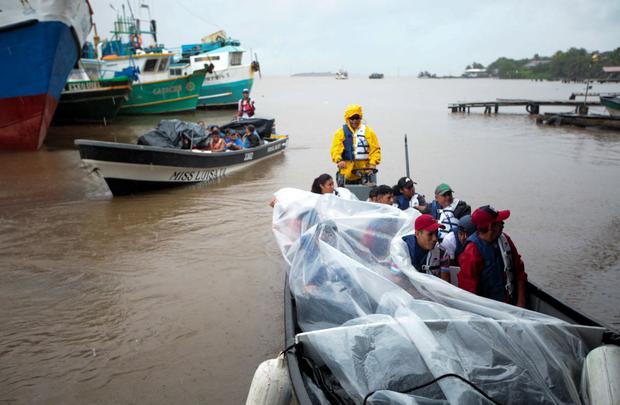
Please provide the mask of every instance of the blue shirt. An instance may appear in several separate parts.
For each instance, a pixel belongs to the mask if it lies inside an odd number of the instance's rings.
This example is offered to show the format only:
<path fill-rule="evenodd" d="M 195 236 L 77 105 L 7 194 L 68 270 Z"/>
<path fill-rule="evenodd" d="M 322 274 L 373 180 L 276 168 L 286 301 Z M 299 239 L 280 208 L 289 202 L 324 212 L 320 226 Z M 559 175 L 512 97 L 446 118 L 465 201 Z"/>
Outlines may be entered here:
<path fill-rule="evenodd" d="M 260 145 L 260 137 L 257 131 L 253 131 L 253 133 L 245 138 L 244 145 L 242 145 L 246 148 L 255 147 Z M 253 142 L 250 141 L 250 139 L 253 139 Z"/>
<path fill-rule="evenodd" d="M 244 147 L 244 145 L 243 141 L 239 138 L 237 138 L 233 143 L 233 145 L 240 146 L 240 147 Z"/>

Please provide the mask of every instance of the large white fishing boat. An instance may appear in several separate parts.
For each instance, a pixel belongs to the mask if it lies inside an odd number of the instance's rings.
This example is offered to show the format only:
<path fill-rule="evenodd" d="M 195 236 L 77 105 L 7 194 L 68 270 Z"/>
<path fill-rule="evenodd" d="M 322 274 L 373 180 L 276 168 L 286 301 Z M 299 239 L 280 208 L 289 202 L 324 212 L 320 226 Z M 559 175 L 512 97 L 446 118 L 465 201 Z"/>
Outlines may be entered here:
<path fill-rule="evenodd" d="M 243 89 L 251 89 L 253 84 L 254 72 L 259 71 L 259 65 L 257 61 L 251 61 L 251 55 L 247 55 L 247 51 L 241 47 L 240 41 L 227 37 L 225 31 L 219 31 L 201 39 L 201 43 L 196 44 L 182 45 L 182 57 L 180 62 L 189 64 L 189 73 L 204 68 L 207 72 L 200 92 L 198 106 L 211 106 L 234 105 L 241 99 Z"/>

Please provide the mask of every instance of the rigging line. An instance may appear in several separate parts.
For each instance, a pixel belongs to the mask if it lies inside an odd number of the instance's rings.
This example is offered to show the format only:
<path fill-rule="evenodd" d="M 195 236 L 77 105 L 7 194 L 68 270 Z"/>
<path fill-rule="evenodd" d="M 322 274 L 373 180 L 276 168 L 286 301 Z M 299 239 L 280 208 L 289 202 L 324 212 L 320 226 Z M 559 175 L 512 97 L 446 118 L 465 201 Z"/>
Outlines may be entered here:
<path fill-rule="evenodd" d="M 196 14 L 196 12 L 191 10 L 179 0 L 175 3 L 180 6 L 189 14 L 193 17 L 198 19 L 207 24 L 215 26 L 219 30 L 223 30 L 223 28 L 217 24 L 216 24 L 212 22 L 208 21 L 199 15 Z"/>

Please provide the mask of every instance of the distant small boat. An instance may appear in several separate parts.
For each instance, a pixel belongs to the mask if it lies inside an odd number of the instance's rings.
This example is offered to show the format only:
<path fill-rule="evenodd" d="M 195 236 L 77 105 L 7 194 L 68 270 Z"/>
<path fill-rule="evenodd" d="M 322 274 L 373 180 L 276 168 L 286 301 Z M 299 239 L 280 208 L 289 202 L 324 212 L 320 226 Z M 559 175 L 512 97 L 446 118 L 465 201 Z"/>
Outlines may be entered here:
<path fill-rule="evenodd" d="M 538 124 L 553 125 L 555 126 L 570 125 L 581 127 L 597 127 L 609 129 L 620 130 L 620 115 L 616 115 L 592 114 L 586 115 L 570 113 L 545 113 L 542 115 L 538 115 L 536 121 Z"/>
<path fill-rule="evenodd" d="M 98 123 L 107 124 L 115 118 L 120 108 L 127 100 L 132 88 L 131 79 L 125 76 L 109 79 L 100 79 L 97 71 L 86 71 L 80 62 L 78 69 L 73 69 L 63 91 L 53 120 L 53 124 L 90 123 Z"/>
<path fill-rule="evenodd" d="M 348 79 L 348 72 L 344 70 L 340 69 L 336 74 L 336 79 L 339 80 L 344 80 Z"/>
<path fill-rule="evenodd" d="M 369 79 L 382 79 L 384 78 L 384 74 L 382 73 L 372 73 L 369 77 Z"/>
<path fill-rule="evenodd" d="M 600 99 L 602 105 L 606 107 L 607 110 L 611 116 L 620 116 L 620 96 L 611 97 L 601 96 Z"/>

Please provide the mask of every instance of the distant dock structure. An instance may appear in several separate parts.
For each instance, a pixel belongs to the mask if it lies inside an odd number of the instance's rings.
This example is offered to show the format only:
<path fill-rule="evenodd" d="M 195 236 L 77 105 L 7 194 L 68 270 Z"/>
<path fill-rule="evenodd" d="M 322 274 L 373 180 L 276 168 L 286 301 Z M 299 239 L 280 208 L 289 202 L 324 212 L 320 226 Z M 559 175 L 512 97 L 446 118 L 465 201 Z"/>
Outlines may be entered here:
<path fill-rule="evenodd" d="M 448 107 L 452 113 L 465 112 L 470 113 L 470 108 L 484 108 L 484 114 L 497 114 L 499 111 L 499 107 L 511 107 L 524 106 L 526 110 L 529 114 L 540 114 L 540 106 L 555 106 L 574 107 L 576 113 L 583 114 L 587 114 L 589 106 L 601 106 L 600 101 L 596 100 L 589 101 L 565 100 L 543 100 L 521 99 L 497 99 L 494 101 L 458 102 L 449 104 Z"/>

